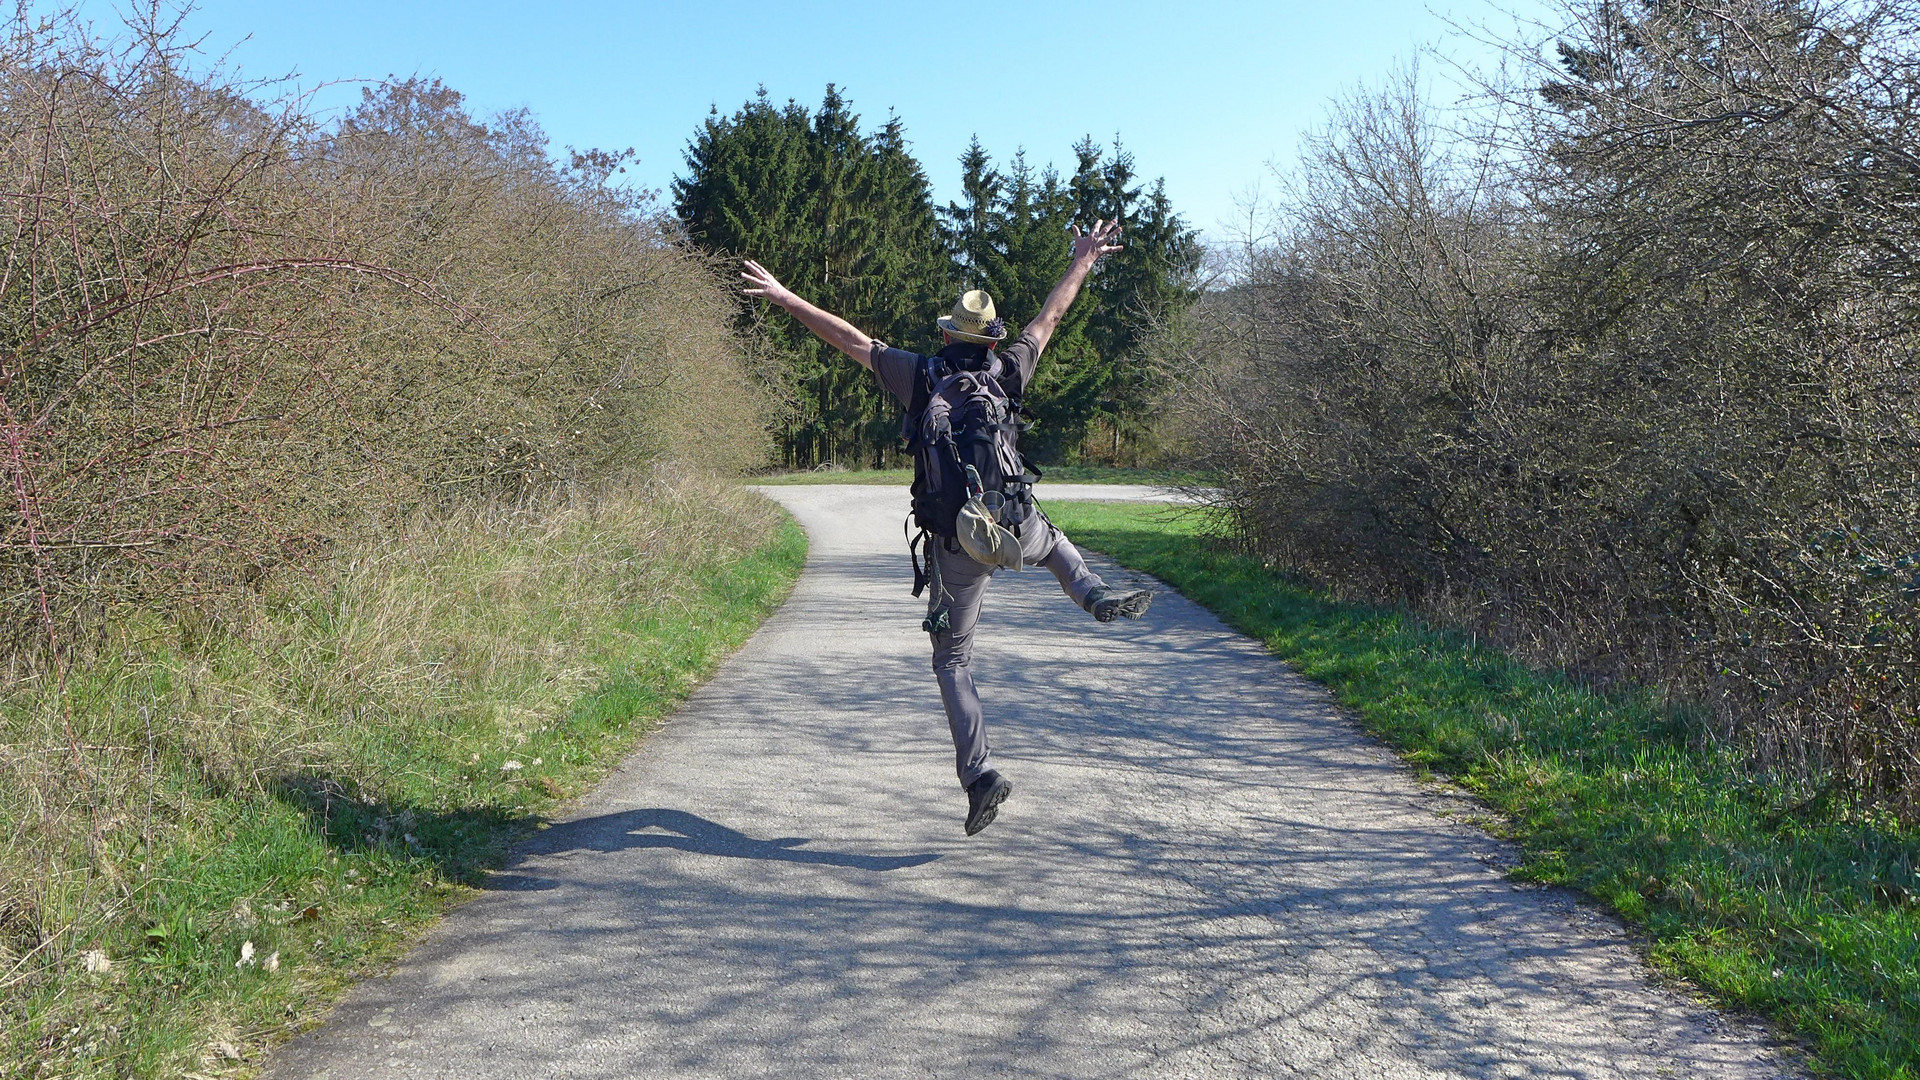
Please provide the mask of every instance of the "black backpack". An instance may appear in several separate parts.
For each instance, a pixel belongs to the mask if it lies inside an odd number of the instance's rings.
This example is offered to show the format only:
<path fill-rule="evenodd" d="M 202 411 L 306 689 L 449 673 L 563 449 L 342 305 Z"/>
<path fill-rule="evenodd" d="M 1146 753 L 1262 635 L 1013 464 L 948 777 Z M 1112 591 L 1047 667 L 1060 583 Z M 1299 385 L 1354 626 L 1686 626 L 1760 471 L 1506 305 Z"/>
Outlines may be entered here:
<path fill-rule="evenodd" d="M 923 357 L 914 397 L 903 423 L 903 434 L 914 459 L 914 478 L 911 489 L 913 517 L 920 530 L 942 537 L 955 536 L 957 515 L 971 494 L 1000 491 L 1007 501 L 999 521 L 1018 535 L 1020 525 L 1036 513 L 1030 486 L 1042 475 L 1018 452 L 1017 439 L 1026 426 L 1018 374 L 1006 369 L 996 352 L 987 349 L 977 371 L 960 366 L 941 354 Z"/>

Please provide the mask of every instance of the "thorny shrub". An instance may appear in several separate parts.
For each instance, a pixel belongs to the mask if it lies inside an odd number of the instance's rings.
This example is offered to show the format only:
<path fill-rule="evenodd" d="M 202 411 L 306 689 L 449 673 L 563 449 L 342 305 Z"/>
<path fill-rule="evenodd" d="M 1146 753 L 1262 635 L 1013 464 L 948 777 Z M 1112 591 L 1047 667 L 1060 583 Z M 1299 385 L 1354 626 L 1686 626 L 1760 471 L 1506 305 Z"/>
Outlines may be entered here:
<path fill-rule="evenodd" d="M 20 8 L 0 47 L 0 501 L 0 630 L 17 676 L 72 650 L 128 605 L 205 617 L 275 567 L 309 565 L 344 537 L 414 508 L 522 493 L 556 481 L 595 481 L 641 460 L 693 460 L 722 469 L 755 464 L 765 453 L 765 395 L 755 392 L 716 269 L 689 251 L 646 199 L 614 183 L 623 156 L 589 151 L 562 168 L 548 161 L 545 138 L 524 112 L 476 121 L 451 89 L 418 78 L 366 90 L 361 106 L 333 125 L 316 124 L 298 98 L 262 105 L 268 91 L 191 69 L 174 29 L 150 19 L 116 45 L 97 42 L 69 16 L 41 20 Z"/>
<path fill-rule="evenodd" d="M 1548 49 L 1516 42 L 1518 83 L 1498 88 L 1467 130 L 1441 130 L 1412 78 L 1344 105 L 1311 148 L 1275 234 L 1245 246 L 1237 280 L 1161 341 L 1162 358 L 1184 376 L 1169 403 L 1199 461 L 1226 478 L 1225 497 L 1246 537 L 1277 561 L 1352 593 L 1413 602 L 1477 625 L 1541 659 L 1596 676 L 1645 678 L 1703 709 L 1711 731 L 1749 747 L 1759 765 L 1805 786 L 1809 806 L 1872 807 L 1920 820 L 1920 381 L 1920 6 L 1910 0 L 1711 0 L 1697 3 L 1580 1 Z"/>
<path fill-rule="evenodd" d="M 0 35 L 0 650 L 0 1013 L 65 994 L 80 946 L 138 916 L 167 860 L 209 844 L 205 823 L 287 777 L 391 781 L 368 747 L 445 749 L 456 737 L 490 739 L 529 717 L 553 718 L 602 674 L 590 660 L 627 631 L 608 626 L 679 603 L 699 573 L 764 540 L 768 527 L 703 476 L 755 466 L 768 454 L 770 405 L 717 266 L 682 244 L 673 222 L 617 180 L 625 155 L 586 151 L 557 166 L 525 113 L 478 121 L 444 85 L 414 79 L 367 89 L 359 108 L 323 126 L 293 100 L 193 67 L 173 28 L 150 17 L 117 42 L 96 41 L 70 15 L 40 19 L 21 6 Z"/>

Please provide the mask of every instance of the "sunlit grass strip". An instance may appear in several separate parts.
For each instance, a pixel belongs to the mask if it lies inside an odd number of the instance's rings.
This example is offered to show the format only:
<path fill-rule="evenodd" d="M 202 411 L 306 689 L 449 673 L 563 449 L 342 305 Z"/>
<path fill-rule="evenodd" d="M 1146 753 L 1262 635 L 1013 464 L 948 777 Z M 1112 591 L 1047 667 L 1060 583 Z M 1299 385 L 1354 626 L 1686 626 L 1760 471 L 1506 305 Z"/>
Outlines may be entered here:
<path fill-rule="evenodd" d="M 1207 484 L 1207 479 L 1198 473 L 1177 469 L 1088 465 L 1061 465 L 1047 467 L 1041 484 L 1052 483 L 1100 483 L 1174 486 Z M 779 472 L 753 478 L 750 483 L 774 485 L 825 484 L 897 485 L 904 488 L 911 483 L 913 475 L 911 467 L 886 469 L 821 469 L 792 472 Z"/>
<path fill-rule="evenodd" d="M 1710 747 L 1676 713 L 1632 694 L 1601 694 L 1553 673 L 1530 670 L 1494 650 L 1424 625 L 1404 612 L 1329 602 L 1254 559 L 1201 536 L 1204 518 L 1150 506 L 1050 502 L 1047 513 L 1078 542 L 1165 581 L 1320 682 L 1418 768 L 1451 776 L 1499 811 L 1525 856 L 1516 876 L 1583 889 L 1650 933 L 1652 959 L 1732 1004 L 1770 1015 L 1809 1044 L 1820 1068 L 1843 1076 L 1895 1080 L 1920 1077 L 1920 837 L 1892 823 L 1849 816 L 1750 772 L 1735 753 Z"/>
<path fill-rule="evenodd" d="M 769 502 L 713 485 L 648 485 L 545 505 L 504 507 L 418 523 L 388 545 L 350 554 L 326 581 L 298 575 L 269 589 L 254 625 L 224 635 L 160 625 L 132 629 L 123 648 L 72 674 L 65 695 L 22 687 L 1 703 L 0 905 L 9 951 L 0 954 L 0 1077 L 210 1076 L 246 1071 L 279 1036 L 316 1020 L 339 989 L 394 958 L 439 913 L 468 894 L 553 803 L 589 787 L 780 603 L 804 563 L 805 535 Z"/>

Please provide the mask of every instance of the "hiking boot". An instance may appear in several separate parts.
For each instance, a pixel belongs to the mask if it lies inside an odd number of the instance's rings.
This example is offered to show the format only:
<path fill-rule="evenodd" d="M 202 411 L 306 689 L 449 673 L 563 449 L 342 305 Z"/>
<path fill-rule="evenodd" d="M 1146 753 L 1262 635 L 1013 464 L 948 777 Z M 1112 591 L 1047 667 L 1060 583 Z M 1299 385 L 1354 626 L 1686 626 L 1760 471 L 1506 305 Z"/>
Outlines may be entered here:
<path fill-rule="evenodd" d="M 1100 585 L 1088 595 L 1087 608 L 1099 623 L 1108 623 L 1117 618 L 1140 619 L 1150 606 L 1153 594 L 1148 590 L 1140 589 L 1122 590 Z"/>
<path fill-rule="evenodd" d="M 969 800 L 969 809 L 964 828 L 968 836 L 975 835 L 992 823 L 997 815 L 997 808 L 1007 798 L 1011 791 L 1010 783 L 993 770 L 988 770 L 966 788 Z"/>

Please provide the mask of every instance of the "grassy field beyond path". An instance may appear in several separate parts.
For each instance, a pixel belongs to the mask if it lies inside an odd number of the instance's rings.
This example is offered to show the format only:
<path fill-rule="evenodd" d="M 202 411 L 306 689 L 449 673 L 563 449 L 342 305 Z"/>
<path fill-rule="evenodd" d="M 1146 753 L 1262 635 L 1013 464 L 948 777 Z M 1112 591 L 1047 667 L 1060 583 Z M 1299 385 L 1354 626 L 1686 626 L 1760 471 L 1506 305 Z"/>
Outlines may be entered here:
<path fill-rule="evenodd" d="M 1397 747 L 1415 767 L 1449 775 L 1504 815 L 1492 827 L 1519 842 L 1525 855 L 1517 877 L 1578 887 L 1649 931 L 1654 962 L 1693 980 L 1726 1003 L 1770 1014 L 1813 1047 L 1818 1065 L 1838 1075 L 1889 1080 L 1920 1078 L 1920 835 L 1832 810 L 1815 793 L 1787 791 L 1746 771 L 1735 755 L 1706 748 L 1674 714 L 1637 699 L 1595 693 L 1558 676 L 1528 670 L 1495 651 L 1425 627 L 1402 613 L 1327 602 L 1258 562 L 1200 536 L 1202 517 L 1149 506 L 1059 502 L 1047 512 L 1078 543 L 1167 582 L 1333 690 L 1369 729 Z"/>
<path fill-rule="evenodd" d="M 770 502 L 712 485 L 648 486 L 422 521 L 363 551 L 341 553 L 325 580 L 296 575 L 268 584 L 248 622 L 236 629 L 160 624 L 133 626 L 59 688 L 16 688 L 0 708 L 0 1077 L 247 1075 L 269 1044 L 316 1019 L 342 987 L 394 958 L 440 912 L 467 895 L 553 803 L 588 788 L 784 599 L 805 558 L 805 536 Z"/>

